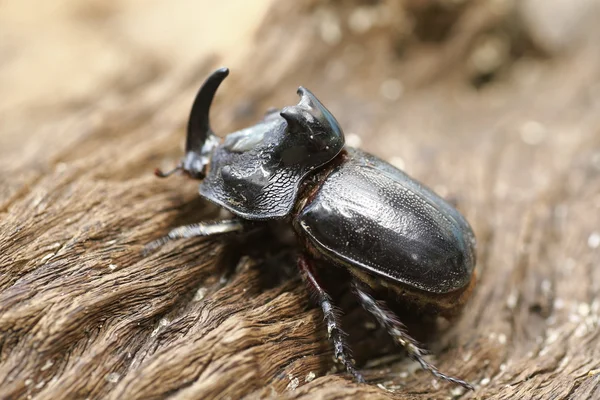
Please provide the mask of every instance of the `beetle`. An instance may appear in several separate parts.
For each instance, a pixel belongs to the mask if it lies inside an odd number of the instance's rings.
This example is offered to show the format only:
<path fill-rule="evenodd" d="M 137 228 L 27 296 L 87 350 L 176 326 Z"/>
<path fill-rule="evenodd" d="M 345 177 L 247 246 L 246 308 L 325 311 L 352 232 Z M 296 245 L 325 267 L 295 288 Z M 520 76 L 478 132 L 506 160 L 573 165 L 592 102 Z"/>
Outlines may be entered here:
<path fill-rule="evenodd" d="M 373 155 L 345 145 L 343 131 L 336 119 L 310 91 L 302 87 L 298 88 L 299 104 L 270 111 L 255 125 L 229 134 L 221 141 L 212 130 L 209 121 L 209 110 L 218 87 L 230 72 L 226 67 L 213 72 L 202 85 L 194 101 L 189 118 L 184 156 L 176 168 L 167 173 L 155 170 L 157 176 L 166 177 L 180 170 L 190 177 L 200 180 L 199 195 L 234 214 L 232 218 L 214 222 L 203 222 L 175 228 L 166 236 L 147 245 L 146 252 L 155 249 L 170 240 L 247 231 L 267 226 L 270 221 L 280 221 L 292 227 L 301 250 L 297 265 L 304 280 L 314 293 L 322 310 L 335 357 L 359 383 L 365 380 L 353 364 L 332 300 L 318 275 L 317 262 L 346 269 L 351 277 L 352 287 L 360 303 L 421 366 L 436 377 L 473 389 L 471 385 L 463 380 L 446 375 L 424 359 L 424 352 L 392 311 L 381 301 L 375 300 L 374 293 L 382 289 L 393 292 L 400 301 L 415 305 L 424 313 L 446 316 L 456 315 L 463 307 L 475 284 L 475 236 L 466 219 L 452 206 L 432 191 L 400 170 Z"/>

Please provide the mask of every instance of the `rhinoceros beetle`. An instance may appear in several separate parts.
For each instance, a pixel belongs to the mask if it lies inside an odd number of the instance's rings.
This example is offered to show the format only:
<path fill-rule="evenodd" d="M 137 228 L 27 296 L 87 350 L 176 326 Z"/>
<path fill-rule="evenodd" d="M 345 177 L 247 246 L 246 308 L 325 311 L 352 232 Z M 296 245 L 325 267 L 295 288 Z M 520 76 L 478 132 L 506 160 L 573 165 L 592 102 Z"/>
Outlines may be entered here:
<path fill-rule="evenodd" d="M 173 239 L 241 232 L 267 226 L 270 221 L 279 220 L 292 226 L 301 250 L 298 265 L 305 282 L 315 293 L 322 310 L 330 339 L 333 343 L 335 357 L 358 382 L 365 382 L 349 355 L 342 330 L 330 296 L 319 279 L 315 266 L 318 261 L 346 269 L 351 277 L 353 290 L 361 304 L 418 363 L 437 377 L 473 389 L 469 383 L 442 373 L 423 358 L 424 352 L 391 310 L 381 301 L 375 300 L 373 292 L 383 288 L 396 294 L 401 301 L 417 305 L 420 309 L 446 316 L 454 315 L 462 308 L 475 284 L 475 237 L 467 221 L 457 210 L 433 192 L 398 169 L 371 154 L 345 145 L 343 131 L 334 117 L 310 91 L 302 87 L 297 90 L 301 101 L 296 105 L 269 112 L 254 126 L 229 134 L 222 140 L 215 135 L 209 124 L 209 109 L 217 89 L 229 72 L 226 67 L 215 71 L 208 77 L 196 96 L 189 119 L 184 157 L 177 167 L 168 173 L 154 172 L 162 178 L 178 170 L 200 181 L 199 192 L 202 197 L 231 212 L 234 218 L 213 222 L 204 222 L 175 228 L 166 236 L 147 245 L 145 250 L 152 250 Z"/>

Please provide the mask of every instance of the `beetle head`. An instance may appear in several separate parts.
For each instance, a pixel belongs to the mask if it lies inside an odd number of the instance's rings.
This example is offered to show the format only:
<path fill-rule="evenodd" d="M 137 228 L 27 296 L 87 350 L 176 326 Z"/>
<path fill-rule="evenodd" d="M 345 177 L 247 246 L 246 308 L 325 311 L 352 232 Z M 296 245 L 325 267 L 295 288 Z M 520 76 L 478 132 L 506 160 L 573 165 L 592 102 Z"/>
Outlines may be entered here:
<path fill-rule="evenodd" d="M 192 107 L 188 124 L 185 151 L 185 155 L 176 168 L 166 173 L 164 173 L 157 169 L 154 173 L 160 177 L 166 177 L 179 170 L 183 171 L 191 177 L 195 179 L 203 179 L 205 176 L 206 168 L 209 162 L 212 151 L 219 144 L 219 140 L 210 127 L 209 114 L 210 108 L 215 94 L 222 81 L 228 76 L 229 72 L 228 68 L 220 68 L 212 73 L 206 80 L 197 94 Z"/>
<path fill-rule="evenodd" d="M 281 150 L 281 159 L 285 166 L 298 163 L 306 163 L 313 167 L 319 166 L 329 161 L 339 153 L 344 145 L 344 137 L 343 132 L 339 124 L 333 116 L 313 94 L 307 89 L 300 87 L 297 92 L 301 99 L 297 105 L 284 108 L 279 114 L 287 121 L 287 139 Z"/>

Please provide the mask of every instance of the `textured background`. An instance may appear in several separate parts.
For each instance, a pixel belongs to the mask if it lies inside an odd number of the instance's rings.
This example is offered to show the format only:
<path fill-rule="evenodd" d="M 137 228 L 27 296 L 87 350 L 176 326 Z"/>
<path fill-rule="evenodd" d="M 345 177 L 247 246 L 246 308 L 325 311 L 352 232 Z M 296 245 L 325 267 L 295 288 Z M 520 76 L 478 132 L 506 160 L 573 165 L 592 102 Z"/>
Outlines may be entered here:
<path fill-rule="evenodd" d="M 261 398 L 271 396 L 294 398 L 485 398 L 502 399 L 529 398 L 576 399 L 600 398 L 600 342 L 598 337 L 600 278 L 600 102 L 599 1 L 550 0 L 258 1 L 53 1 L 13 0 L 0 2 L 0 319 L 0 398 Z M 475 295 L 458 321 L 431 339 L 432 359 L 442 370 L 472 381 L 478 388 L 473 394 L 434 380 L 408 360 L 342 291 L 347 326 L 359 366 L 374 385 L 357 385 L 342 374 L 336 375 L 321 316 L 286 260 L 266 266 L 260 256 L 244 257 L 229 280 L 221 278 L 240 247 L 225 247 L 218 241 L 186 240 L 143 258 L 141 246 L 178 225 L 216 216 L 218 211 L 196 197 L 196 184 L 181 177 L 155 180 L 152 169 L 171 167 L 180 157 L 186 119 L 194 93 L 208 72 L 221 64 L 232 68 L 213 108 L 213 127 L 222 134 L 255 121 L 267 107 L 295 104 L 298 84 L 312 89 L 340 121 L 350 142 L 390 161 L 454 201 L 471 222 L 478 237 L 479 282 Z"/>

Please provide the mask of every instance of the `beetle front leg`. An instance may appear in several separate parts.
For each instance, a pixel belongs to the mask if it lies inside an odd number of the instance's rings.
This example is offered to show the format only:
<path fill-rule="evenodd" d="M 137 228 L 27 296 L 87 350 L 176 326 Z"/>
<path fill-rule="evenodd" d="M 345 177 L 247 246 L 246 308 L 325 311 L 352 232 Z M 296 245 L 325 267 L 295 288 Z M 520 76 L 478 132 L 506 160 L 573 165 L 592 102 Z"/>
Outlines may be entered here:
<path fill-rule="evenodd" d="M 474 390 L 472 385 L 460 379 L 452 377 L 440 372 L 437 368 L 424 359 L 425 351 L 419 347 L 419 343 L 407 333 L 406 327 L 388 307 L 382 302 L 375 300 L 360 283 L 353 281 L 354 290 L 358 297 L 360 302 L 365 309 L 367 311 L 375 317 L 379 324 L 383 326 L 388 332 L 407 352 L 410 358 L 418 362 L 424 370 L 428 371 L 436 377 L 460 385 L 469 390 Z"/>
<path fill-rule="evenodd" d="M 143 253 L 146 254 L 162 246 L 170 241 L 178 239 L 195 237 L 210 236 L 235 232 L 243 232 L 248 230 L 252 225 L 246 221 L 243 221 L 239 219 L 230 219 L 226 220 L 208 222 L 204 222 L 181 226 L 172 230 L 165 236 L 149 243 L 144 248 Z"/>
<path fill-rule="evenodd" d="M 365 383 L 364 378 L 356 369 L 351 358 L 349 349 L 345 341 L 346 334 L 342 331 L 339 319 L 339 312 L 332 303 L 330 297 L 319 283 L 314 269 L 307 258 L 301 255 L 298 261 L 298 266 L 305 281 L 315 294 L 324 314 L 324 319 L 326 323 L 329 339 L 333 342 L 335 359 L 344 365 L 347 371 L 360 383 Z"/>

